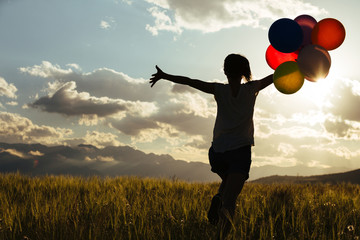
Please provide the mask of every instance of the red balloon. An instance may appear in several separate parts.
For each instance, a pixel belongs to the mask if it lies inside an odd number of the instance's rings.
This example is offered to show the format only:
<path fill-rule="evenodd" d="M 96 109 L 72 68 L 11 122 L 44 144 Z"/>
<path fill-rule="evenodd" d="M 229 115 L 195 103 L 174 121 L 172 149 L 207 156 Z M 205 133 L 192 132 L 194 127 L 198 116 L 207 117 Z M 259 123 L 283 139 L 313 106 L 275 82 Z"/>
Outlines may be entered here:
<path fill-rule="evenodd" d="M 295 21 L 299 24 L 302 29 L 303 33 L 303 38 L 302 47 L 306 45 L 311 44 L 311 34 L 314 27 L 317 23 L 317 22 L 312 16 L 303 14 L 305 15 L 301 15 L 295 18 L 294 21 Z"/>
<path fill-rule="evenodd" d="M 331 64 L 331 60 L 330 55 L 326 49 L 320 46 L 316 45 L 309 44 L 300 50 L 297 61 L 300 70 L 304 76 L 307 80 L 315 82 L 326 77 L 329 72 Z"/>
<path fill-rule="evenodd" d="M 290 61 L 296 61 L 296 60 L 298 56 L 298 51 L 297 51 L 290 53 L 284 53 L 277 50 L 271 45 L 270 44 L 266 51 L 265 57 L 268 64 L 271 68 L 275 70 L 279 65 L 285 62 Z"/>
<path fill-rule="evenodd" d="M 345 34 L 345 29 L 341 22 L 335 19 L 331 18 L 327 18 L 318 22 L 313 29 L 311 38 L 313 44 L 322 46 L 323 47 L 328 50 L 332 50 L 335 49 L 340 46 L 343 42 L 345 38 L 346 32 Z"/>

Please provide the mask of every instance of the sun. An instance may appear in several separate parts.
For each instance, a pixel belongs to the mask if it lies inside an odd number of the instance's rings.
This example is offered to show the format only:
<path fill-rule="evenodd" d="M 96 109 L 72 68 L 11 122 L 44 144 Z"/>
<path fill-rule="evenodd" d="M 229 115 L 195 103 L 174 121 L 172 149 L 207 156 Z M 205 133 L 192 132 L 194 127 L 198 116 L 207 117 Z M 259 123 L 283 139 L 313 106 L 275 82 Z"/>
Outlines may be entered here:
<path fill-rule="evenodd" d="M 312 102 L 317 106 L 321 108 L 327 104 L 330 97 L 334 89 L 333 90 L 335 83 L 335 79 L 334 75 L 330 73 L 327 77 L 323 79 L 320 79 L 316 82 L 310 82 L 312 81 L 305 80 L 304 84 L 300 90 L 298 92 L 299 96 L 311 101 Z"/>

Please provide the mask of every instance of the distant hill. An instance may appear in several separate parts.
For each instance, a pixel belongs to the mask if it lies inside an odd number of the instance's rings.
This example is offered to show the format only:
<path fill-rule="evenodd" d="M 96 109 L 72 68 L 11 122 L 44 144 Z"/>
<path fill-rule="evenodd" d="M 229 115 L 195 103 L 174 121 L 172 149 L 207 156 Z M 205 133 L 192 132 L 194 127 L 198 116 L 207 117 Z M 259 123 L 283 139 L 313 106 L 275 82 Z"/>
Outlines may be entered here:
<path fill-rule="evenodd" d="M 332 184 L 345 183 L 360 184 L 360 169 L 357 170 L 334 174 L 316 175 L 304 177 L 298 176 L 281 176 L 277 175 L 266 177 L 260 178 L 256 180 L 255 180 L 251 182 L 258 183 L 268 184 L 277 183 L 300 183 L 298 184 L 307 183 L 327 183 Z"/>
<path fill-rule="evenodd" d="M 152 153 L 148 154 L 132 148 L 128 146 L 112 146 L 101 149 L 94 147 L 96 146 L 82 144 L 75 147 L 63 146 L 47 146 L 39 144 L 16 144 L 0 143 L 0 172 L 4 173 L 9 172 L 19 172 L 24 174 L 35 175 L 55 175 L 98 176 L 107 176 L 111 177 L 129 175 L 144 177 L 152 177 L 175 178 L 190 181 L 218 181 L 219 177 L 215 174 L 211 172 L 209 164 L 198 162 L 188 162 L 181 160 L 176 160 L 169 155 L 157 155 Z"/>
<path fill-rule="evenodd" d="M 34 175 L 63 175 L 115 177 L 129 175 L 145 177 L 177 178 L 183 180 L 190 181 L 207 182 L 220 181 L 220 178 L 215 174 L 211 172 L 209 164 L 200 162 L 189 162 L 182 160 L 175 160 L 171 155 L 159 155 L 151 153 L 147 154 L 141 151 L 128 146 L 109 146 L 101 149 L 91 145 L 82 144 L 73 147 L 67 146 L 47 146 L 39 144 L 18 144 L 0 143 L 0 172 L 4 173 L 9 172 L 19 172 L 25 174 Z M 341 169 L 335 168 L 327 169 L 302 165 L 291 167 L 280 167 L 268 165 L 259 167 L 251 167 L 249 181 L 254 180 L 267 183 L 276 182 L 299 182 L 320 181 L 325 182 L 324 178 L 317 177 L 287 177 L 307 174 L 307 176 L 314 175 L 321 175 L 327 173 L 344 172 L 350 169 Z M 341 175 L 331 174 L 330 176 L 341 181 L 349 180 Z M 359 172 L 357 172 L 350 182 L 355 178 L 359 179 Z M 280 174 L 289 175 L 284 177 L 273 175 L 282 175 Z M 325 178 L 328 183 L 332 181 Z M 273 176 L 266 178 L 262 177 Z"/>

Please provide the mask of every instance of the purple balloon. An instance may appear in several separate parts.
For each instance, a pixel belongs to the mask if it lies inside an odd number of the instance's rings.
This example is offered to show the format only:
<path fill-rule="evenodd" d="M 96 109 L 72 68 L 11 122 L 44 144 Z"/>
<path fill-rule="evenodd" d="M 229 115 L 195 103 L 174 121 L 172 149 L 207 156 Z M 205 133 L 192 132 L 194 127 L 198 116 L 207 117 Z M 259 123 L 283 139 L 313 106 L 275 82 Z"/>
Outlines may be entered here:
<path fill-rule="evenodd" d="M 302 29 L 303 33 L 303 41 L 301 47 L 305 46 L 309 44 L 311 44 L 311 36 L 312 30 L 317 23 L 317 22 L 312 16 L 303 14 L 305 15 L 301 15 L 295 18 L 294 21 L 295 21 L 299 24 Z"/>

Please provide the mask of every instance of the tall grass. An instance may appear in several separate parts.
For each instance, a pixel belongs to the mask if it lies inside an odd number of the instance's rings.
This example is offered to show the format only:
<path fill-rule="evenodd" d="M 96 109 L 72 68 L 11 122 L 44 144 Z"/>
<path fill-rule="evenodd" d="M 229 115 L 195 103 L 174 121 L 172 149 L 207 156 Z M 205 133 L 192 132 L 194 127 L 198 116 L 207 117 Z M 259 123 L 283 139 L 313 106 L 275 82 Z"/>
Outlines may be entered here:
<path fill-rule="evenodd" d="M 21 239 L 25 236 L 29 239 L 168 239 L 214 239 L 217 229 L 208 223 L 206 217 L 212 195 L 216 193 L 218 183 L 189 183 L 177 180 L 153 179 L 130 177 L 123 177 L 102 179 L 97 177 L 87 178 L 60 176 L 29 177 L 18 174 L 1 174 L 0 179 L 0 239 Z M 238 206 L 231 239 L 360 239 L 360 186 L 347 184 L 337 185 L 264 185 L 247 183 L 237 202 Z"/>

